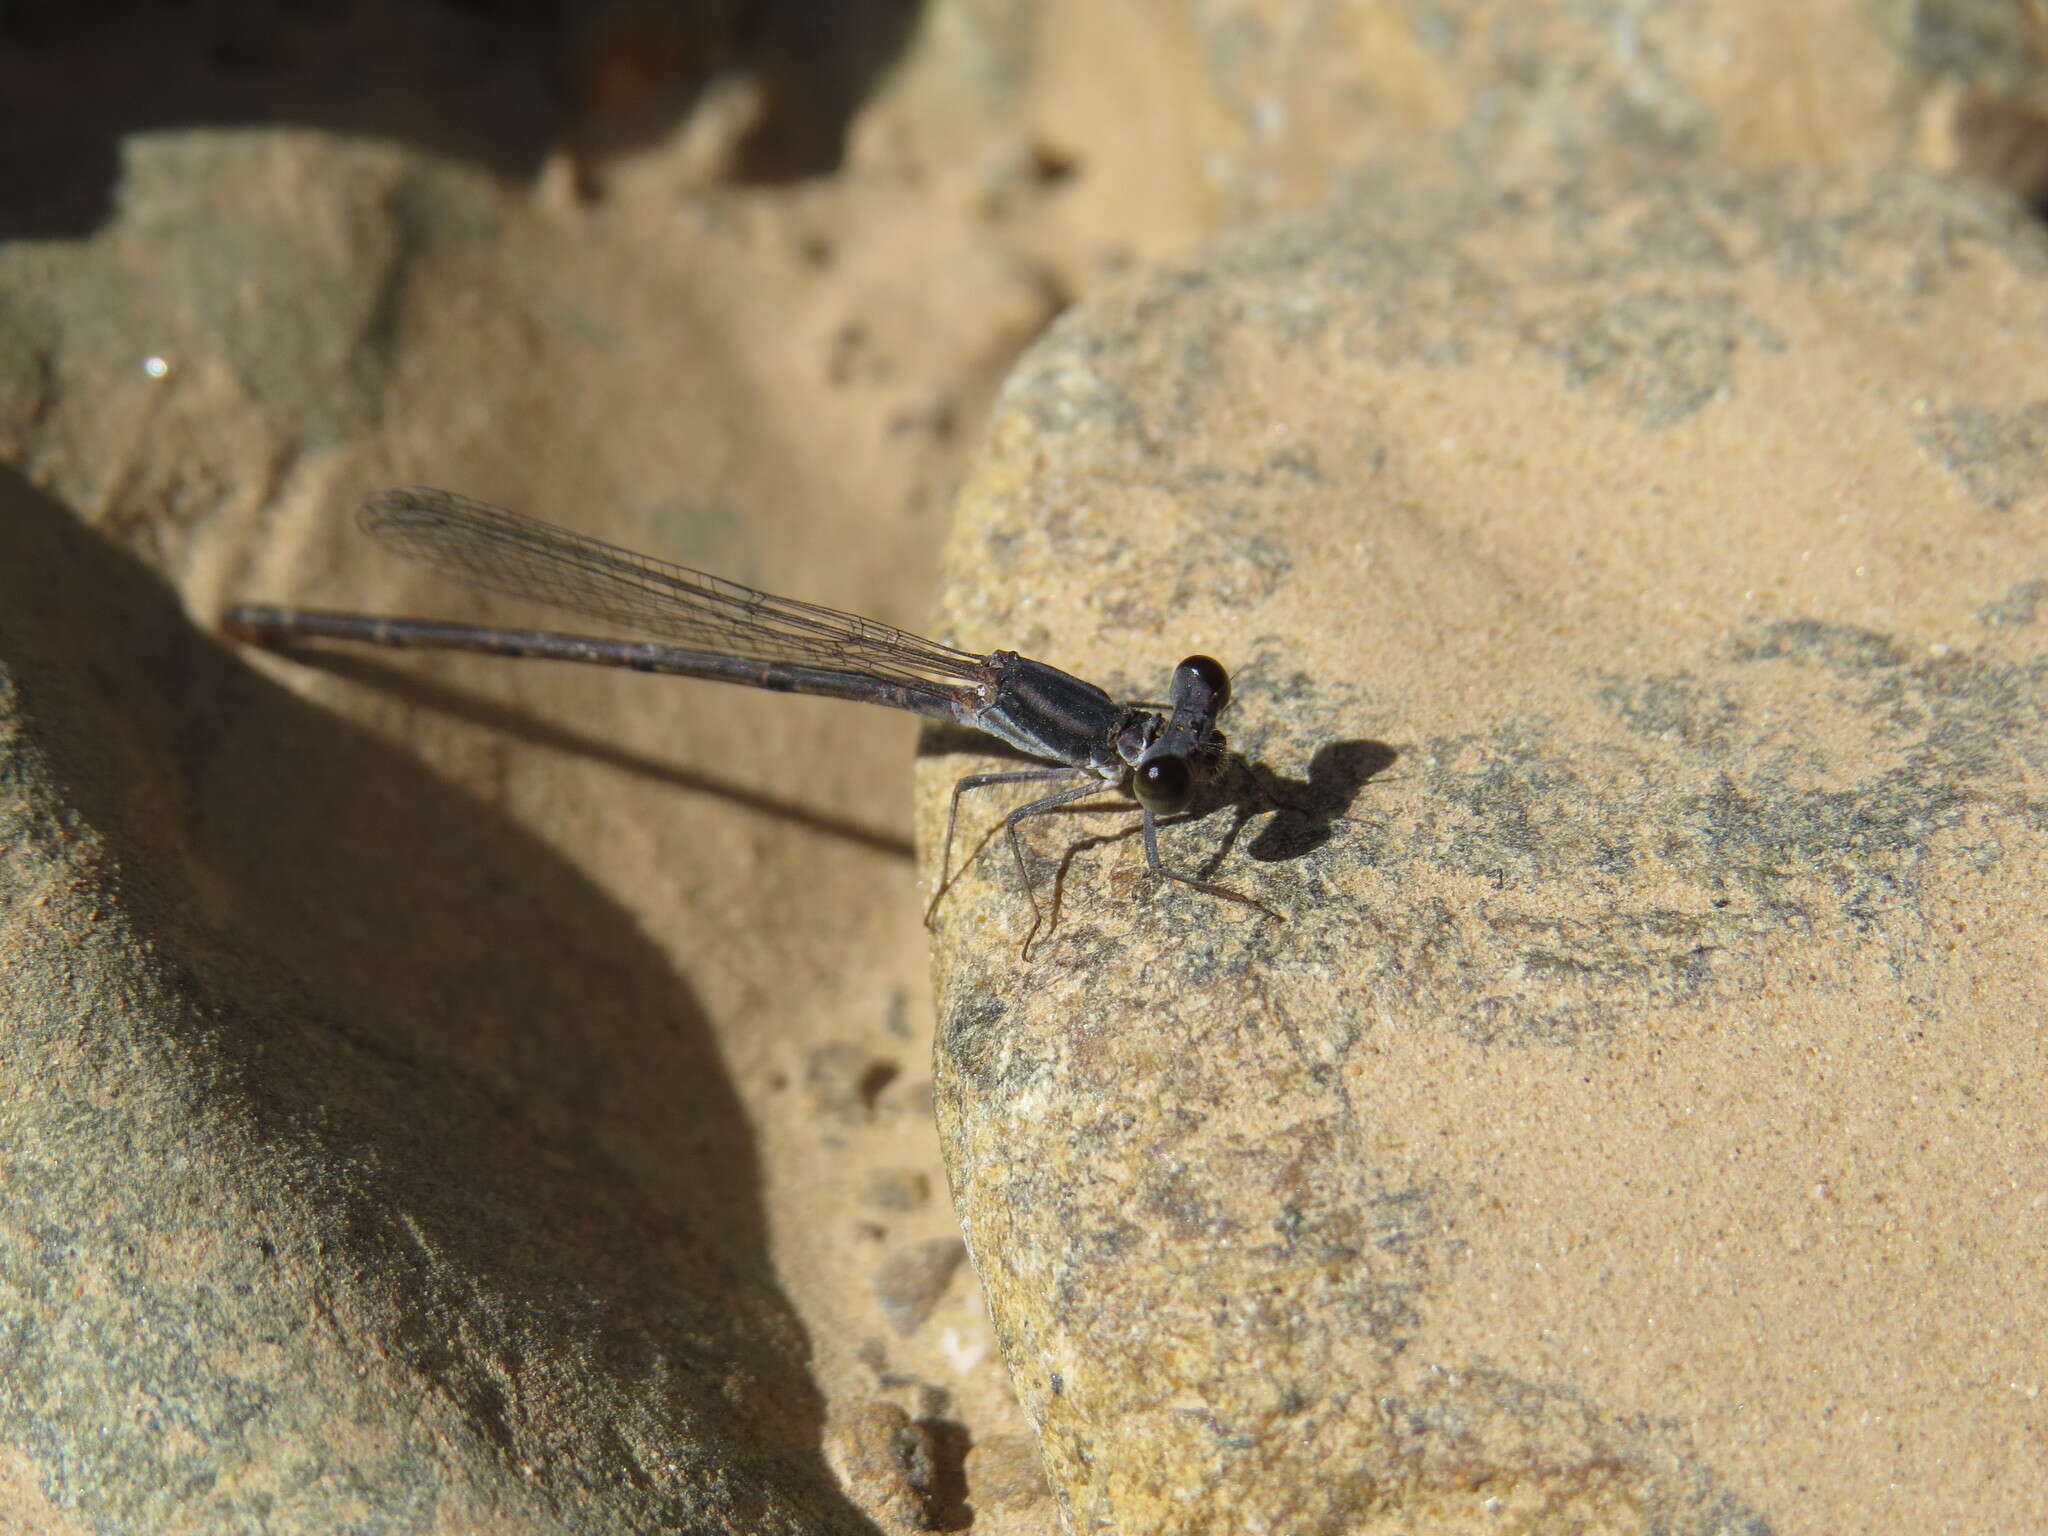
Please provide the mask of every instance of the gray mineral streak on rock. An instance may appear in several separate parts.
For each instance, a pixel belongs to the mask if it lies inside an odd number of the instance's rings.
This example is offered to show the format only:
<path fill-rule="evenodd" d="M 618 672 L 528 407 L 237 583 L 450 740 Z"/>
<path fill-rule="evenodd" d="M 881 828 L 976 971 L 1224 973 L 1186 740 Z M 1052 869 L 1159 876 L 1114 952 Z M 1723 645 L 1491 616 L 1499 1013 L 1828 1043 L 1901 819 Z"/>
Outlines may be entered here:
<path fill-rule="evenodd" d="M 2040 482 L 2011 467 L 2038 401 L 2048 251 L 2015 211 L 1930 180 L 1800 173 L 1339 210 L 1244 233 L 1063 319 L 1014 374 L 963 502 L 950 599 L 955 622 L 1146 698 L 1184 651 L 1213 652 L 1234 669 L 1229 738 L 1242 763 L 1193 818 L 1160 831 L 1167 858 L 1285 911 L 1285 922 L 1147 878 L 1127 814 L 1045 818 L 1026 833 L 1055 910 L 1023 957 L 1030 915 L 994 843 L 940 914 L 938 1104 L 952 1183 L 991 1313 L 1072 1529 L 1179 1533 L 1503 1529 L 1736 1533 L 1829 1526 L 1894 1478 L 1921 1479 L 2024 1430 L 2028 1408 L 2000 1384 L 2048 1373 L 2048 1288 L 2026 1225 L 2048 1120 L 2040 1015 L 2048 999 L 2048 664 L 2034 610 L 2048 567 Z M 1993 1524 L 2048 1499 L 2039 1468 L 2004 1463 Z M 928 760 L 926 837 L 961 759 Z M 1957 1506 L 1922 1491 L 1893 1530 Z"/>
<path fill-rule="evenodd" d="M 2004 512 L 2024 500 L 2037 501 L 2048 488 L 2048 399 L 2034 399 L 2014 409 L 1998 410 L 1964 400 L 1929 415 L 1915 437 L 1928 456 L 1956 477 L 1981 506 Z"/>

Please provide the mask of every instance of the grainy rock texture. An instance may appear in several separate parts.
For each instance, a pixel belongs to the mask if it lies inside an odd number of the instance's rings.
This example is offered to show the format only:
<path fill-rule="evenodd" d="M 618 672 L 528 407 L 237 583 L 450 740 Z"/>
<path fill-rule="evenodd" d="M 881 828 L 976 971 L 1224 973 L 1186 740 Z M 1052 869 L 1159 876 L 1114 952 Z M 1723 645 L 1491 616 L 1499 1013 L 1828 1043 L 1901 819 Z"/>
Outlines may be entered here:
<path fill-rule="evenodd" d="M 1222 817 L 1167 831 L 1169 855 L 1263 892 L 1290 924 L 1147 887 L 1127 850 L 1032 828 L 1040 858 L 1074 857 L 1032 970 L 999 848 L 941 906 L 956 1037 L 983 1080 L 1038 1082 L 1031 1008 L 1130 1006 L 1166 1070 L 1202 1070 L 1186 981 L 1244 1038 L 1221 1077 L 1255 1162 L 1287 1135 L 1378 1159 L 1287 1164 L 1276 1242 L 1323 1255 L 1351 1335 L 1312 1307 L 1263 1369 L 1277 1398 L 1353 1359 L 1382 1436 L 1361 1483 L 1295 1488 L 1363 1529 L 1498 1466 L 1535 1467 L 1481 1523 L 1650 1529 L 1673 1508 L 1896 1531 L 2017 1495 L 2015 1410 L 2039 1384 L 2024 1348 L 1992 1373 L 1972 1296 L 2009 1280 L 1996 1242 L 1912 1267 L 1994 1198 L 2029 1232 L 2026 1126 L 1994 1151 L 1952 1127 L 1954 1025 L 1902 1044 L 1882 989 L 1945 1021 L 1933 933 L 1999 1020 L 2032 953 L 2015 761 L 2048 577 L 2001 544 L 2040 512 L 2041 386 L 2015 382 L 2033 276 L 1976 205 L 1905 181 L 1770 194 L 1732 167 L 1918 164 L 2042 199 L 2048 69 L 2016 0 L 1700 4 L 678 0 L 0 7 L 0 1456 L 0 1527 L 117 1532 L 960 1530 L 1050 1536 L 1062 1522 L 960 1243 L 931 1116 L 929 958 L 910 846 L 913 721 L 828 703 L 490 658 L 230 653 L 205 638 L 222 603 L 249 599 L 547 623 L 399 566 L 350 524 L 364 494 L 435 482 L 749 581 L 926 630 L 954 491 L 1006 370 L 1056 313 L 1238 221 L 1332 202 L 1353 210 L 1141 283 L 1047 353 L 986 459 L 966 556 L 952 609 L 963 645 L 1015 645 L 1147 695 L 1185 649 L 1214 649 L 1240 673 L 1231 730 L 1294 808 L 1275 816 L 1237 779 Z M 1083 1267 L 1167 1220 L 1235 1242 L 1248 1184 L 1203 1204 L 1204 1143 L 1160 1141 L 1155 1206 L 1075 1231 Z M 1029 1102 L 1004 1164 L 1070 1178 L 1062 1092 Z M 1087 1346 L 1074 1400 L 1099 1405 L 1132 1356 Z M 1832 1289 L 1863 1353 L 1781 1289 Z M 1762 1232 L 1786 1248 L 1782 1283 L 1735 1262 Z M 981 1177 L 968 1182 L 984 1262 L 1004 1278 Z M 1191 1390 L 1167 1401 L 1198 1449 L 1217 1443 Z M 1053 1414 L 1052 1463 L 1071 1487 L 1078 1423 Z M 1408 1011 L 1359 1012 L 1361 966 Z M 1798 969 L 1778 964 L 1786 921 L 1811 925 Z M 1190 1113 L 1140 1086 L 1116 1112 Z M 1020 1378 L 1043 1416 L 1046 1371 L 1027 1348 Z M 1920 1389 L 1953 1362 L 1945 1421 Z M 1985 1061 L 2031 1072 L 2026 1034 Z M 1913 1435 L 1887 1459 L 1868 1412 Z M 1206 1321 L 1168 1373 L 1195 1380 Z M 1951 902 L 1962 848 L 1987 874 Z"/>
<path fill-rule="evenodd" d="M 1061 896 L 1025 958 L 1030 912 L 999 840 L 941 913 L 938 1107 L 954 1192 L 1011 1367 L 1073 1529 L 1133 1533 L 2022 1529 L 2048 1501 L 2037 1441 L 2048 1368 L 2048 1048 L 2048 603 L 2048 460 L 2041 454 L 2048 242 L 2017 210 L 1921 177 L 1800 172 L 1377 206 L 1300 218 L 1230 239 L 1063 320 L 1006 385 L 951 548 L 953 622 L 1154 698 L 1181 652 L 1210 651 L 1237 667 L 1227 726 L 1241 761 L 1200 815 L 1161 834 L 1168 859 L 1282 910 L 1286 921 L 1148 877 L 1126 813 L 1027 822 L 1039 886 Z M 931 816 L 960 758 L 925 763 Z"/>
<path fill-rule="evenodd" d="M 627 1525 L 803 1532 L 862 1528 L 819 1462 L 823 1406 L 804 1370 L 804 1335 L 762 1254 L 756 1157 L 694 998 L 668 975 L 635 926 L 556 854 L 360 731 L 311 710 L 191 630 L 163 585 L 10 475 L 0 507 L 10 557 L 0 563 L 0 894 L 13 914 L 0 990 L 10 1084 L 0 1108 L 9 1199 L 0 1232 L 10 1391 L 0 1398 L 6 1440 L 49 1457 L 49 1502 L 121 1528 L 613 1529 Z M 550 957 L 543 976 L 505 968 L 504 947 Z M 319 836 L 297 808 L 325 809 Z"/>
<path fill-rule="evenodd" d="M 0 471 L 0 1013 L 0 1278 L 9 1330 L 0 1416 L 8 1496 L 37 1521 L 143 1533 L 231 1530 L 864 1531 L 903 1508 L 957 1528 L 971 1444 L 1024 1433 L 945 1202 L 929 1108 L 923 935 L 907 837 L 912 721 L 885 713 L 579 669 L 414 656 L 251 657 L 204 636 L 222 602 L 247 598 L 479 617 L 475 598 L 407 570 L 354 532 L 352 503 L 380 485 L 437 480 L 888 618 L 915 622 L 963 417 L 1049 308 L 1027 267 L 965 250 L 936 284 L 895 260 L 893 214 L 860 215 L 744 196 L 584 209 L 388 146 L 265 132 L 153 136 L 130 144 L 118 215 L 90 239 L 0 249 L 0 432 L 17 467 Z M 911 1506 L 834 1475 L 831 1425 L 885 1409 L 913 1414 L 929 1475 Z M 793 295 L 819 226 L 834 238 L 835 284 Z M 592 232 L 609 219 L 661 230 L 659 257 Z M 1057 1519 L 1043 1496 L 983 1528 L 1038 1533 Z"/>

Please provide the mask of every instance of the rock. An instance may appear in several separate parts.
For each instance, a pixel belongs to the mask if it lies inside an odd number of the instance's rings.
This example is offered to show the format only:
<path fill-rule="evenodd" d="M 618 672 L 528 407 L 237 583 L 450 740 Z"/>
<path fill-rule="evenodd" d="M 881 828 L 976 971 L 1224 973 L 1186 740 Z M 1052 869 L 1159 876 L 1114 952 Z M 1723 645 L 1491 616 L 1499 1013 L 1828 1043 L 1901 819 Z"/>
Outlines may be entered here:
<path fill-rule="evenodd" d="M 962 1508 L 962 1453 L 954 1426 L 929 1419 L 914 1420 L 898 1404 L 877 1400 L 863 1404 L 833 1427 L 830 1441 L 833 1461 L 850 1493 L 889 1531 L 938 1531 L 966 1529 L 972 1520 Z"/>
<path fill-rule="evenodd" d="M 863 1204 L 877 1211 L 893 1214 L 909 1213 L 923 1208 L 930 1199 L 930 1181 L 921 1170 L 913 1168 L 880 1168 L 872 1171 L 859 1196 Z"/>
<path fill-rule="evenodd" d="M 2041 1012 L 2048 989 L 2048 644 L 2041 430 L 2048 249 L 2021 210 L 1915 175 L 1715 172 L 1618 191 L 1588 186 L 1347 208 L 1248 231 L 1063 319 L 1006 386 L 949 555 L 952 622 L 1134 697 L 1157 698 L 1182 653 L 1211 652 L 1233 668 L 1232 767 L 1190 821 L 1160 831 L 1166 860 L 1276 908 L 1286 920 L 1147 876 L 1128 812 L 1026 823 L 1045 920 L 1038 928 L 999 838 L 962 874 L 938 916 L 938 1106 L 951 1183 L 1002 1343 L 1071 1529 L 1178 1535 L 1460 1529 L 1713 1532 L 2025 1525 L 2048 1500 L 2041 1460 L 2023 1455 L 2048 1361 L 2048 1280 L 2033 1233 L 2048 1106 Z M 936 849 L 949 783 L 984 760 L 939 742 L 924 763 L 923 844 Z M 1000 814 L 994 791 L 969 798 L 964 847 Z"/>
<path fill-rule="evenodd" d="M 765 1255 L 751 1139 L 692 998 L 622 914 L 558 855 L 390 747 L 290 696 L 192 629 L 161 582 L 8 472 L 0 483 L 0 1017 L 4 1017 L 6 1201 L 0 1203 L 12 1389 L 0 1399 L 5 1440 L 39 1456 L 38 1484 L 57 1507 L 110 1529 L 282 1527 L 309 1531 L 404 1519 L 422 1529 L 859 1531 L 865 1527 L 822 1465 L 823 1404 L 805 1371 L 803 1333 Z"/>
<path fill-rule="evenodd" d="M 226 658 L 201 637 L 224 602 L 254 599 L 510 619 L 357 538 L 349 514 L 365 493 L 412 480 L 449 484 L 629 545 L 922 630 L 952 492 L 1001 377 L 1054 311 L 1234 220 L 1346 197 L 1423 260 L 1345 275 L 1323 313 L 1380 290 L 1416 295 L 1384 318 L 1389 366 L 1439 381 L 1471 376 L 1403 349 L 1447 187 L 1491 203 L 1523 180 L 1683 178 L 1721 197 L 1728 164 L 1919 162 L 2040 194 L 2043 82 L 2024 7 L 1998 0 L 1819 16 L 1788 50 L 1781 6 L 1305 8 L 1284 0 L 1123 13 L 1057 0 L 743 19 L 730 0 L 680 9 L 621 0 L 535 24 L 490 8 L 170 7 L 116 29 L 55 6 L 0 22 L 12 140 L 0 148 L 0 461 L 0 664 L 9 676 L 0 854 L 0 1141 L 13 1369 L 0 1403 L 0 1509 L 30 1524 L 103 1528 L 828 1529 L 893 1519 L 884 1482 L 836 1487 L 823 1442 L 876 1397 L 901 1398 L 942 1485 L 916 1518 L 1036 1536 L 1058 1521 L 970 1277 L 955 1272 L 907 1335 L 874 1287 L 886 1256 L 955 1238 L 946 1203 L 898 1204 L 942 1177 L 924 1072 L 926 948 L 903 777 L 916 722 L 876 711 L 623 675 L 421 655 Z M 1416 722 L 1449 739 L 1498 701 L 1455 667 L 1317 631 L 1334 606 L 1306 583 L 1320 569 L 1385 602 L 1498 603 L 1499 579 L 1412 459 L 1406 504 L 1449 563 L 1410 593 L 1338 546 L 1304 552 L 1263 524 L 1285 498 L 1326 528 L 1387 497 L 1263 449 L 1240 540 L 1207 464 L 1208 529 L 1190 550 L 1222 604 L 1299 593 L 1264 660 L 1187 631 L 1200 591 L 1134 586 L 1130 543 L 1055 562 L 964 645 L 1078 646 L 1050 596 L 1083 583 L 1123 606 L 1105 677 L 1154 694 L 1183 644 L 1216 648 L 1244 673 L 1232 727 L 1294 783 L 1295 811 L 1260 815 L 1218 869 L 1269 870 L 1280 892 L 1385 830 L 1387 796 L 1457 810 L 1443 834 L 1485 852 L 1484 808 L 1424 774 Z M 1651 290 L 1606 315 L 1536 313 L 1524 337 L 1547 388 L 1633 389 L 1670 424 L 1603 450 L 1627 465 L 1716 410 L 1716 381 L 1765 342 L 1733 311 L 1679 324 Z M 2040 391 L 1932 387 L 1914 438 L 1942 485 L 2031 516 Z M 1488 948 L 1461 889 L 1436 896 L 1443 931 L 1396 952 L 1442 1005 L 1537 942 Z M 1687 682 L 1617 691 L 1612 719 L 1742 748 L 1746 717 Z M 1013 950 L 1024 930 L 976 888 L 1012 879 L 1000 856 L 975 865 L 943 921 Z M 2024 655 L 2048 582 L 2018 572 L 1974 613 Z M 1376 727 L 1326 735 L 1332 660 L 1364 656 Z M 1928 225 L 1879 185 L 1853 213 L 1890 252 L 1928 249 Z M 1686 1423 L 1751 1496 L 1782 1470 L 1736 1431 Z M 1089 876 L 1113 850 L 1078 849 L 1045 952 L 1087 930 Z M 1580 1440 L 1613 1448 L 1616 1406 L 1638 1401 L 1595 1372 Z M 1495 859 L 1488 920 L 1554 868 Z M 1585 935 L 1564 929 L 1524 979 L 1550 996 Z M 1838 1167 L 1805 1171 L 1816 1221 L 1858 1185 Z M 1978 1460 L 1916 1475 L 1907 1498 L 1937 1503 Z M 1503 783 L 1575 836 L 1555 783 Z M 1915 1318 L 1869 1308 L 1874 1333 L 1926 1352 Z M 1494 1380 L 1575 1381 L 1579 1357 L 1551 1372 L 1518 1358 Z M 1550 483 L 1599 499 L 1582 466 L 1539 457 Z M 1653 244 L 1699 229 L 1651 198 Z M 1202 826 L 1167 830 L 1169 856 L 1202 858 Z M 1064 855 L 1064 817 L 1032 829 L 1041 858 Z M 1808 1255 L 1832 1230 L 1791 1221 L 1779 1234 Z M 1522 417 L 1569 444 L 1540 388 Z M 1202 377 L 1200 355 L 1154 358 L 1163 378 Z M 1317 395 L 1272 376 L 1298 420 Z M 1437 633 L 1377 617 L 1381 641 Z M 1893 1469 L 1856 1439 L 1871 1487 Z M 1994 370 L 2012 341 L 1969 337 Z"/>
<path fill-rule="evenodd" d="M 925 1059 L 927 942 L 909 845 L 909 716 L 593 669 L 335 650 L 287 659 L 224 649 L 205 633 L 225 602 L 266 600 L 475 619 L 495 610 L 357 535 L 354 506 L 381 486 L 438 480 L 613 539 L 906 624 L 921 624 L 964 430 L 1053 300 L 1029 262 L 993 248 L 976 219 L 900 178 L 772 191 L 696 183 L 685 151 L 635 156 L 598 205 L 575 200 L 562 167 L 508 181 L 386 137 L 255 127 L 131 133 L 71 175 L 105 214 L 0 248 L 0 1044 L 0 1240 L 12 1354 L 0 1408 L 0 1509 L 107 1529 L 867 1530 L 825 1458 L 826 1425 L 879 1389 L 864 1346 L 886 1335 L 890 1374 L 931 1383 L 966 1436 L 1024 1431 L 973 1287 L 956 1284 L 916 1337 L 895 1335 L 873 1292 L 878 1229 L 858 1200 L 876 1166 L 942 1177 L 922 1068 L 890 1084 L 891 1064 Z M 336 48 L 372 113 L 406 109 L 370 56 Z M 959 1240 L 938 1202 L 888 1218 L 889 1241 Z M 121 75 L 45 68 L 76 92 Z M 153 81 L 155 62 L 125 34 L 114 45 Z M 259 70 L 271 103 L 309 99 Z"/>
<path fill-rule="evenodd" d="M 900 1335 L 913 1334 L 929 1317 L 966 1254 L 958 1238 L 939 1238 L 912 1245 L 891 1254 L 875 1277 L 875 1295 L 880 1308 Z"/>
<path fill-rule="evenodd" d="M 872 1120 L 877 1100 L 884 1089 L 899 1075 L 900 1069 L 894 1062 L 851 1042 L 831 1041 L 812 1050 L 807 1061 L 805 1082 L 816 1115 L 846 1127 Z"/>
<path fill-rule="evenodd" d="M 978 1444 L 967 1455 L 965 1469 L 968 1484 L 974 1491 L 978 1511 L 1018 1507 L 1042 1512 L 1048 1532 L 1058 1527 L 1057 1507 L 1045 1478 L 1035 1442 L 1027 1436 L 1006 1435 Z"/>

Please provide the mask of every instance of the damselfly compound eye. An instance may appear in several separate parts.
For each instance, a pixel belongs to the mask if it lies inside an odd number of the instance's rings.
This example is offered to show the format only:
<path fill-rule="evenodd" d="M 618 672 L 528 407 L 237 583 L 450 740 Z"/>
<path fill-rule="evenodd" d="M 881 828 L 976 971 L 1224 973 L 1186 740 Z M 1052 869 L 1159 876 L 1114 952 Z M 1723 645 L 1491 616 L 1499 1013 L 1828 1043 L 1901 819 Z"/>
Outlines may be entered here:
<path fill-rule="evenodd" d="M 1206 655 L 1194 655 L 1183 660 L 1176 668 L 1176 677 L 1185 674 L 1199 680 L 1213 695 L 1211 711 L 1220 711 L 1230 700 L 1230 682 L 1227 672 L 1220 662 Z"/>
<path fill-rule="evenodd" d="M 1166 754 L 1140 763 L 1133 771 L 1132 793 L 1142 806 L 1157 814 L 1175 814 L 1185 809 L 1192 798 L 1194 777 L 1186 759 L 1178 755 Z"/>

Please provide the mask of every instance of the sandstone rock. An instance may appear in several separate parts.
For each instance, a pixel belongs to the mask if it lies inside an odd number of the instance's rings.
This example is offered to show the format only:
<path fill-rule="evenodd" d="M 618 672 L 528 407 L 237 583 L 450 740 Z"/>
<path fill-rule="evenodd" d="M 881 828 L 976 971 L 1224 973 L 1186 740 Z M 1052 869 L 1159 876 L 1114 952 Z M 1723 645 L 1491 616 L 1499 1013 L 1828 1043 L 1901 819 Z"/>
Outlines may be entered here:
<path fill-rule="evenodd" d="M 587 211 L 406 149 L 297 131 L 152 134 L 128 140 L 115 213 L 89 237 L 0 245 L 0 1025 L 0 1274 L 12 1333 L 0 1415 L 0 1507 L 110 1530 L 866 1530 L 868 1518 L 826 1462 L 826 1425 L 891 1379 L 929 1383 L 963 1433 L 933 1440 L 940 1476 L 957 1478 L 970 1436 L 1023 1431 L 973 1285 L 955 1282 L 908 1339 L 878 1307 L 871 1278 L 897 1249 L 958 1236 L 941 1201 L 878 1221 L 858 1201 L 874 1167 L 940 1172 L 925 1079 L 924 936 L 908 845 L 908 717 L 578 669 L 341 653 L 293 660 L 229 651 L 205 634 L 223 602 L 262 599 L 476 618 L 472 596 L 409 572 L 354 532 L 353 503 L 379 485 L 437 479 L 764 582 L 920 623 L 952 446 L 927 423 L 989 388 L 1037 289 L 971 257 L 936 282 L 899 260 L 900 221 L 781 198 L 619 199 Z M 825 353 L 851 318 L 887 368 L 832 382 Z M 802 242 L 828 234 L 837 255 L 826 282 Z"/>
<path fill-rule="evenodd" d="M 0 1414 L 53 1507 L 110 1529 L 339 1528 L 407 1520 L 426 1530 L 863 1529 L 822 1463 L 823 1405 L 804 1368 L 803 1331 L 764 1256 L 752 1142 L 693 999 L 619 910 L 531 837 L 360 730 L 294 699 L 191 628 L 161 582 L 10 474 L 0 478 L 0 787 L 0 1015 L 8 1024 L 0 1242 L 11 1350 Z"/>
<path fill-rule="evenodd" d="M 1244 765 L 1161 844 L 1169 860 L 1281 909 L 1286 921 L 1148 877 L 1126 812 L 1028 822 L 1036 883 L 1059 899 L 1026 959 L 1031 914 L 999 840 L 940 911 L 939 1120 L 972 1254 L 1071 1528 L 1122 1532 L 1665 1531 L 2023 1526 L 2048 1498 L 2028 1437 L 2048 1361 L 2048 1294 L 2036 1219 L 2047 1119 L 2048 641 L 2041 433 L 2048 248 L 2019 210 L 1911 175 L 1720 174 L 1611 192 L 1564 190 L 1339 210 L 1240 235 L 1062 320 L 1007 385 L 951 551 L 953 622 L 1138 697 L 1156 697 L 1181 653 L 1212 652 L 1236 669 L 1226 727 Z M 977 759 L 943 750 L 924 763 L 928 847 L 951 779 Z"/>

